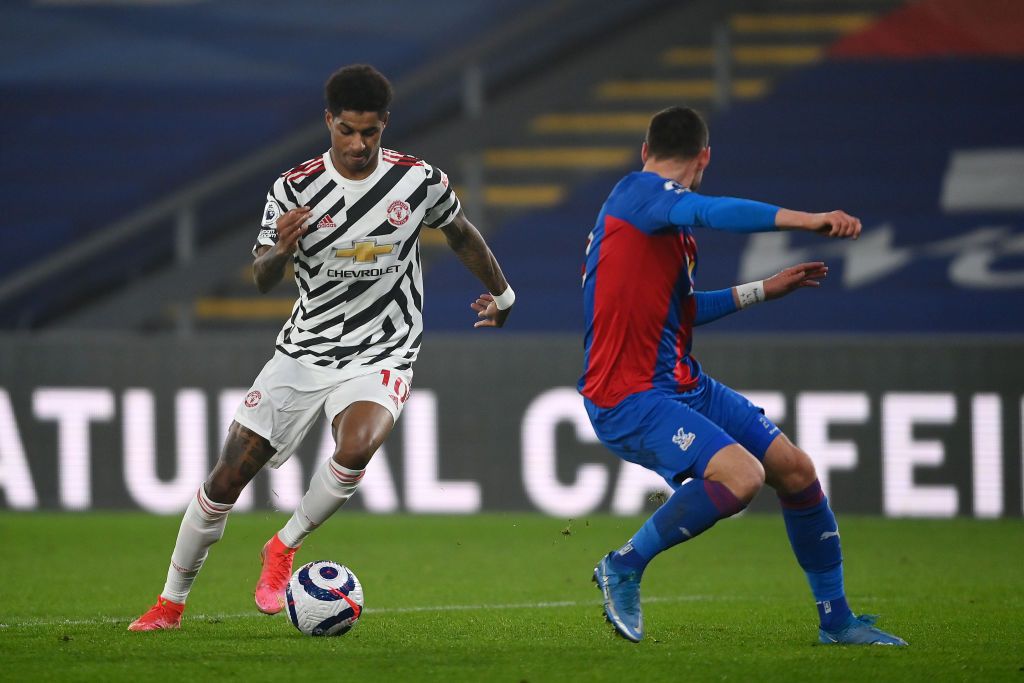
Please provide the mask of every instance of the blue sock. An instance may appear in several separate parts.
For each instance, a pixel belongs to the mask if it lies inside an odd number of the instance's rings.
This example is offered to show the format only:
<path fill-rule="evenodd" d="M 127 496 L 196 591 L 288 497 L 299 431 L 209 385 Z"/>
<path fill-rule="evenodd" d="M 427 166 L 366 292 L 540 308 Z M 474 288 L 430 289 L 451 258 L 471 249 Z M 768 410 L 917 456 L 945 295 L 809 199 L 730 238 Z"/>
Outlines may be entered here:
<path fill-rule="evenodd" d="M 852 614 L 845 597 L 841 597 L 834 600 L 826 600 L 817 602 L 816 605 L 818 611 L 821 627 L 827 631 L 838 631 L 846 624 Z"/>
<path fill-rule="evenodd" d="M 653 557 L 668 548 L 695 537 L 712 526 L 720 519 L 731 516 L 744 508 L 746 504 L 736 498 L 728 488 L 715 481 L 692 479 L 681 487 L 646 521 L 629 542 L 612 555 L 612 564 L 618 568 L 636 570 L 640 575 Z"/>
<path fill-rule="evenodd" d="M 805 572 L 817 605 L 821 627 L 829 631 L 837 630 L 847 622 L 851 614 L 845 598 L 841 549 L 837 523 L 817 479 L 809 487 L 795 494 L 779 494 L 784 520 L 791 545 L 798 562 Z"/>

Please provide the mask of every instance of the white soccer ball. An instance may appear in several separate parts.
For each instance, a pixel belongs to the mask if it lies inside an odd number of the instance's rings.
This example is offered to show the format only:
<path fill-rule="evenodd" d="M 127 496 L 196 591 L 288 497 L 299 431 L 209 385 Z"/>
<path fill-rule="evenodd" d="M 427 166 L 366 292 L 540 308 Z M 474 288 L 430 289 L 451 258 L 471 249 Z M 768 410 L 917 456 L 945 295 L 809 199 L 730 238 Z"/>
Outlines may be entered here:
<path fill-rule="evenodd" d="M 349 631 L 359 619 L 363 608 L 363 592 L 360 582 L 352 571 L 345 566 L 331 561 L 314 561 L 304 565 L 293 574 L 286 590 L 286 605 L 290 621 L 301 633 L 312 636 L 339 636 Z"/>

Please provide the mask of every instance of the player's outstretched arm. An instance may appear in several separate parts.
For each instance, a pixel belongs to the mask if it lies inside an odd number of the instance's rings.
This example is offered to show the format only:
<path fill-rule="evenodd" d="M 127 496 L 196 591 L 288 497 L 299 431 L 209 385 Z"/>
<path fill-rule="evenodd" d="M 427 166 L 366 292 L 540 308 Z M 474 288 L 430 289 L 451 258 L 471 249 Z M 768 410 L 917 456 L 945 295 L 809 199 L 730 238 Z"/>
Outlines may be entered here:
<path fill-rule="evenodd" d="M 821 213 L 810 213 L 780 208 L 775 216 L 775 224 L 779 229 L 800 230 L 815 232 L 827 237 L 857 239 L 861 232 L 862 227 L 859 219 L 840 210 Z"/>
<path fill-rule="evenodd" d="M 683 226 L 697 225 L 731 232 L 746 233 L 780 230 L 800 230 L 814 232 L 830 237 L 857 239 L 861 231 L 861 223 L 859 219 L 839 210 L 821 213 L 812 213 L 790 210 L 761 202 L 731 197 L 711 197 L 684 191 L 669 211 L 669 219 L 673 224 Z"/>
<path fill-rule="evenodd" d="M 441 228 L 449 246 L 465 266 L 484 286 L 489 292 L 480 295 L 470 306 L 480 318 L 473 327 L 502 327 L 510 312 L 514 299 L 514 295 L 503 274 L 497 261 L 479 232 L 460 210 L 456 217 L 449 223 Z"/>
<path fill-rule="evenodd" d="M 308 228 L 305 224 L 311 210 L 307 207 L 298 207 L 287 212 L 279 217 L 276 224 L 277 240 L 274 246 L 262 246 L 258 252 L 253 264 L 253 273 L 254 281 L 260 293 L 267 293 L 282 280 L 286 264 L 290 261 L 298 246 L 299 239 L 306 234 Z"/>
<path fill-rule="evenodd" d="M 776 221 L 779 207 L 761 202 L 731 197 L 715 197 L 703 195 L 680 188 L 674 191 L 679 196 L 669 210 L 668 218 L 671 223 L 678 226 L 699 226 L 731 232 L 745 233 L 774 231 L 778 229 Z"/>
<path fill-rule="evenodd" d="M 724 290 L 695 292 L 696 310 L 694 325 L 703 325 L 747 307 L 769 300 L 780 298 L 803 287 L 819 287 L 821 280 L 827 276 L 828 268 L 824 262 L 806 262 L 786 268 L 765 280 L 742 284 Z"/>

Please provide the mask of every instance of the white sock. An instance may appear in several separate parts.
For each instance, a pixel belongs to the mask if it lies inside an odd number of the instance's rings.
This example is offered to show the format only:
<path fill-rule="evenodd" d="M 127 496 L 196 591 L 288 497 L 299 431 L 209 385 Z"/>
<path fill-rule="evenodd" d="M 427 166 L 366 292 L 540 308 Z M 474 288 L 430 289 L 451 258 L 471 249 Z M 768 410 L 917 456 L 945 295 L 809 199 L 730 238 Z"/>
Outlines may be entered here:
<path fill-rule="evenodd" d="M 316 528 L 325 521 L 352 496 L 366 470 L 353 470 L 340 465 L 330 458 L 314 473 L 308 489 L 294 513 L 278 535 L 282 543 L 289 547 L 297 547 Z"/>
<path fill-rule="evenodd" d="M 185 603 L 193 583 L 201 568 L 208 554 L 209 548 L 223 536 L 228 514 L 234 505 L 215 502 L 209 499 L 202 484 L 196 495 L 191 501 L 183 517 L 171 559 L 166 582 L 160 596 L 177 603 Z"/>

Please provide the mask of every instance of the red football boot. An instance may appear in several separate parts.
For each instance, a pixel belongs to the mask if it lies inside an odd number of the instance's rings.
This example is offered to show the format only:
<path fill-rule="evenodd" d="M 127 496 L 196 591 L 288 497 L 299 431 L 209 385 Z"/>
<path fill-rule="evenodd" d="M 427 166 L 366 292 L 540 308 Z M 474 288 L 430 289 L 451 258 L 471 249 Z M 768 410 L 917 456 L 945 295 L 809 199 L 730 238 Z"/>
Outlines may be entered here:
<path fill-rule="evenodd" d="M 164 629 L 180 629 L 181 620 L 185 605 L 168 600 L 162 596 L 158 596 L 157 603 L 141 616 L 130 624 L 128 628 L 129 631 L 150 631 Z"/>
<path fill-rule="evenodd" d="M 276 534 L 265 544 L 259 555 L 263 566 L 255 591 L 255 601 L 258 609 L 262 612 L 268 614 L 278 614 L 285 606 L 285 591 L 292 573 L 293 556 L 299 547 L 291 548 L 283 544 Z"/>

